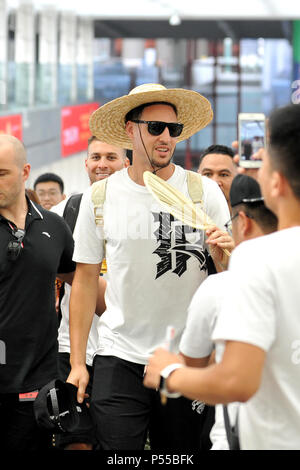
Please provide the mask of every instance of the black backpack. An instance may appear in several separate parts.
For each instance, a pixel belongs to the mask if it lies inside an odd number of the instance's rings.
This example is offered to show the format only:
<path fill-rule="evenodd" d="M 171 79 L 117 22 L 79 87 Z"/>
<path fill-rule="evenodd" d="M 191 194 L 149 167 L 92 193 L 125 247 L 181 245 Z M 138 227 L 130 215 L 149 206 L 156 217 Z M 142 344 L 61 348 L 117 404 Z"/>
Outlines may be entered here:
<path fill-rule="evenodd" d="M 82 197 L 82 193 L 72 195 L 68 200 L 64 209 L 63 216 L 63 217 L 69 226 L 71 230 L 72 234 L 73 233 L 77 219 L 79 211 L 81 201 Z M 59 293 L 59 301 L 58 322 L 58 326 L 59 326 L 62 316 L 60 308 L 61 301 L 64 295 L 64 283 L 62 283 Z"/>
<path fill-rule="evenodd" d="M 72 232 L 73 233 L 76 222 L 78 215 L 79 210 L 82 197 L 82 193 L 77 194 L 73 195 L 68 199 L 63 213 L 63 217 L 69 226 Z"/>

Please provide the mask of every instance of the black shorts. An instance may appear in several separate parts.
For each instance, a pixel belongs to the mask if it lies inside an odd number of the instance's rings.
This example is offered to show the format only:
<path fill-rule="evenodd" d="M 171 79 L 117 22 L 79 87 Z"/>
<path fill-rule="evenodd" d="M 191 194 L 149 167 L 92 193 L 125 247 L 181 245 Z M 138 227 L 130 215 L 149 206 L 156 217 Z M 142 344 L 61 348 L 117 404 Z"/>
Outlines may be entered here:
<path fill-rule="evenodd" d="M 159 392 L 143 386 L 144 365 L 136 364 L 114 357 L 97 355 L 94 360 L 94 376 L 90 411 L 96 426 L 97 439 L 102 450 L 143 450 L 149 431 L 150 445 L 152 451 L 162 450 L 177 451 L 190 451 L 209 450 L 211 446 L 209 434 L 214 421 L 214 407 L 209 407 L 203 404 L 194 402 L 183 397 L 168 400 L 166 405 L 162 405 Z"/>
<path fill-rule="evenodd" d="M 77 443 L 82 443 L 91 444 L 95 449 L 96 443 L 97 445 L 95 435 L 94 426 L 92 418 L 90 422 L 91 425 L 90 430 L 86 431 L 86 424 L 84 429 L 82 429 L 79 422 L 78 428 L 75 432 L 69 433 L 55 434 L 53 438 L 53 445 L 58 449 L 64 449 L 67 445 Z M 58 373 L 61 380 L 65 381 L 69 375 L 71 369 L 70 362 L 70 353 L 58 353 Z M 93 373 L 93 367 L 87 366 L 90 378 L 86 391 L 90 398 L 86 398 L 88 403 L 90 399 L 92 387 Z"/>
<path fill-rule="evenodd" d="M 50 432 L 44 429 L 38 427 L 34 414 L 33 407 L 34 401 L 19 401 L 19 394 L 15 393 L 16 394 L 0 394 L 0 451 L 44 451 L 51 450 L 51 444 L 52 436 Z"/>

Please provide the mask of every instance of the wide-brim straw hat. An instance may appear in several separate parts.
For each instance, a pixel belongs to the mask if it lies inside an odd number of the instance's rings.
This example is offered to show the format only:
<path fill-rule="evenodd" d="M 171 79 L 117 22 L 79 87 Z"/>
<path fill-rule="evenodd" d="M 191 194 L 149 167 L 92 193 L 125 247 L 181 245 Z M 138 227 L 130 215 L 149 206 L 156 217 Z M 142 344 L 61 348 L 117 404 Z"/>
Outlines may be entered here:
<path fill-rule="evenodd" d="M 178 142 L 185 140 L 209 124 L 213 116 L 213 112 L 209 101 L 199 93 L 191 90 L 177 88 L 171 89 L 166 89 L 163 85 L 157 84 L 143 84 L 133 89 L 129 94 L 113 100 L 103 105 L 91 115 L 89 123 L 91 133 L 100 140 L 115 146 L 127 149 L 132 149 L 132 142 L 126 133 L 125 126 L 125 117 L 129 111 L 143 104 L 155 102 L 166 102 L 175 105 L 177 112 L 177 120 L 184 125 L 182 133 L 177 139 Z"/>

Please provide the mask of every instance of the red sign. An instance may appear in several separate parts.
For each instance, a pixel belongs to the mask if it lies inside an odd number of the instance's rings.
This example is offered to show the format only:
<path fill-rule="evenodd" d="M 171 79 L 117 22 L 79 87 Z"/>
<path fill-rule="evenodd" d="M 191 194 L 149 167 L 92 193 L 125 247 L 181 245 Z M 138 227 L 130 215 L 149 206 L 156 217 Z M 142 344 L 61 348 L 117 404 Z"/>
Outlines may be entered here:
<path fill-rule="evenodd" d="M 62 157 L 66 157 L 72 154 L 86 150 L 87 146 L 88 140 L 91 135 L 89 128 L 89 120 L 90 116 L 95 110 L 99 108 L 99 103 L 89 103 L 87 104 L 63 107 L 61 111 L 61 138 L 62 144 L 61 149 Z"/>
<path fill-rule="evenodd" d="M 2 117 L 0 117 L 0 134 L 7 134 L 12 135 L 19 139 L 20 140 L 22 140 L 22 116 L 23 115 L 19 114 L 17 115 L 13 115 Z"/>

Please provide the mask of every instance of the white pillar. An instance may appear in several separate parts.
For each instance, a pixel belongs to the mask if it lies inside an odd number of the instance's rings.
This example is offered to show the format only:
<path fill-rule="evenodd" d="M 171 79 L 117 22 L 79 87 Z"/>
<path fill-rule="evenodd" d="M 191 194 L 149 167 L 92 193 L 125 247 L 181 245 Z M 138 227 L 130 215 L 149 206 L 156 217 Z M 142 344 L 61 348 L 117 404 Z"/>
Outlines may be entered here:
<path fill-rule="evenodd" d="M 59 61 L 60 74 L 59 85 L 60 102 L 64 103 L 75 102 L 77 99 L 77 86 L 76 63 L 77 41 L 77 19 L 74 13 L 66 11 L 61 13 L 59 28 L 60 32 L 59 49 L 60 52 Z"/>
<path fill-rule="evenodd" d="M 34 102 L 35 86 L 35 34 L 36 30 L 35 25 L 35 14 L 32 2 L 29 0 L 21 0 L 20 4 L 16 11 L 15 45 L 16 78 L 16 104 L 23 106 L 33 106 Z"/>
<path fill-rule="evenodd" d="M 145 41 L 142 39 L 138 39 L 126 38 L 128 39 L 123 39 L 122 44 L 122 60 L 125 66 L 134 67 L 139 66 L 142 62 L 144 55 Z"/>
<path fill-rule="evenodd" d="M 94 71 L 93 62 L 94 59 L 93 54 L 94 28 L 92 19 L 88 18 L 79 18 L 78 23 L 78 33 L 77 54 L 78 76 L 80 79 L 78 85 L 78 93 L 81 99 L 89 101 L 93 100 L 94 94 L 94 82 L 93 75 Z"/>
<path fill-rule="evenodd" d="M 7 13 L 6 0 L 0 0 L 0 109 L 6 106 L 7 102 L 7 68 L 8 52 L 7 54 L 8 48 L 8 36 Z"/>
<path fill-rule="evenodd" d="M 42 9 L 42 10 L 39 16 L 39 50 L 38 65 L 39 69 L 38 78 L 38 98 L 40 103 L 55 104 L 57 100 L 57 75 L 58 53 L 58 15 L 56 9 L 50 6 Z"/>
<path fill-rule="evenodd" d="M 197 39 L 196 42 L 196 59 L 198 59 L 205 58 L 209 56 L 209 43 L 207 39 Z"/>

